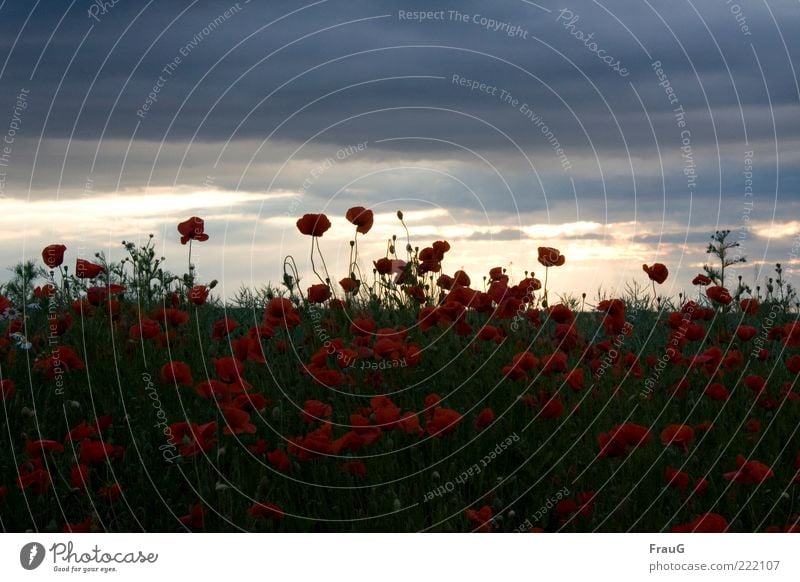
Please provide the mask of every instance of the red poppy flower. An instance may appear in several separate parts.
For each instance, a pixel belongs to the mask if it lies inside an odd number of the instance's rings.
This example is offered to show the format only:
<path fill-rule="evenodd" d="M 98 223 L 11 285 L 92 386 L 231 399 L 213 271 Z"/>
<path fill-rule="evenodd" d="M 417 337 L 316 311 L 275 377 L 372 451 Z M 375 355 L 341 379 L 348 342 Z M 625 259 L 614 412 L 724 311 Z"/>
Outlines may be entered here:
<path fill-rule="evenodd" d="M 706 293 L 707 297 L 716 303 L 724 305 L 728 305 L 732 302 L 732 298 L 729 292 L 726 288 L 719 286 L 713 286 L 706 289 Z"/>
<path fill-rule="evenodd" d="M 16 391 L 15 385 L 13 381 L 9 379 L 4 380 L 0 381 L 0 400 L 6 401 L 12 399 Z"/>
<path fill-rule="evenodd" d="M 66 442 L 70 442 L 79 441 L 96 436 L 97 434 L 96 428 L 85 421 L 83 421 L 68 432 L 64 440 Z"/>
<path fill-rule="evenodd" d="M 62 264 L 64 259 L 64 254 L 67 247 L 62 244 L 51 244 L 44 248 L 42 252 L 42 257 L 43 261 L 50 269 L 54 269 Z"/>
<path fill-rule="evenodd" d="M 483 533 L 491 531 L 493 514 L 491 507 L 487 505 L 485 505 L 478 510 L 468 509 L 465 512 L 467 519 L 469 520 L 472 531 Z"/>
<path fill-rule="evenodd" d="M 416 300 L 417 302 L 422 303 L 425 301 L 425 292 L 423 288 L 419 286 L 411 286 L 407 285 L 403 287 L 403 291 L 412 298 Z"/>
<path fill-rule="evenodd" d="M 164 323 L 165 327 L 167 326 L 178 327 L 188 322 L 189 318 L 189 314 L 185 311 L 173 308 L 158 309 L 153 315 L 154 319 Z"/>
<path fill-rule="evenodd" d="M 19 467 L 19 475 L 16 480 L 17 487 L 24 490 L 25 489 L 31 488 L 37 496 L 41 496 L 47 493 L 52 483 L 52 478 L 50 473 L 45 468 L 42 459 L 34 459 L 23 463 Z"/>
<path fill-rule="evenodd" d="M 296 222 L 297 227 L 300 232 L 305 235 L 315 237 L 320 237 L 331 227 L 331 223 L 325 214 L 306 214 Z"/>
<path fill-rule="evenodd" d="M 129 339 L 136 341 L 145 340 L 154 338 L 161 333 L 161 327 L 156 321 L 147 317 L 143 317 L 138 324 L 131 326 L 129 330 Z"/>
<path fill-rule="evenodd" d="M 56 292 L 56 287 L 49 283 L 42 286 L 35 287 L 33 293 L 35 298 L 39 299 L 52 297 Z"/>
<path fill-rule="evenodd" d="M 57 352 L 44 359 L 37 361 L 33 368 L 46 374 L 48 378 L 54 379 L 57 374 L 71 371 L 84 369 L 85 365 L 78 355 L 71 348 L 66 346 L 58 347 Z"/>
<path fill-rule="evenodd" d="M 660 438 L 663 445 L 667 446 L 671 445 L 683 447 L 688 453 L 688 446 L 694 438 L 694 430 L 689 425 L 680 425 L 674 424 L 666 427 L 661 433 Z"/>
<path fill-rule="evenodd" d="M 685 524 L 677 525 L 671 528 L 671 532 L 682 533 L 722 533 L 727 531 L 728 523 L 724 517 L 715 513 L 706 513 L 699 516 L 693 520 Z"/>
<path fill-rule="evenodd" d="M 755 327 L 747 325 L 741 325 L 737 327 L 736 334 L 739 339 L 744 342 L 750 341 L 752 339 L 757 335 L 758 331 Z"/>
<path fill-rule="evenodd" d="M 127 289 L 121 285 L 112 284 L 107 287 L 92 286 L 88 288 L 86 298 L 90 305 L 97 307 L 101 305 L 104 301 L 108 301 L 110 306 L 119 305 L 112 300 L 112 295 L 118 294 L 123 292 Z"/>
<path fill-rule="evenodd" d="M 198 306 L 203 305 L 206 301 L 209 295 L 210 290 L 207 286 L 203 285 L 199 285 L 191 288 L 188 295 L 189 301 Z"/>
<path fill-rule="evenodd" d="M 551 247 L 538 247 L 538 259 L 539 263 L 546 267 L 561 266 L 565 264 L 565 256 L 561 254 L 559 250 Z"/>
<path fill-rule="evenodd" d="M 701 495 L 707 490 L 709 485 L 709 481 L 705 478 L 702 477 L 697 479 L 694 486 L 692 491 L 692 495 Z"/>
<path fill-rule="evenodd" d="M 224 318 L 214 323 L 211 336 L 212 340 L 219 340 L 227 336 L 238 327 L 239 323 L 232 319 L 228 318 Z"/>
<path fill-rule="evenodd" d="M 266 454 L 266 457 L 270 464 L 277 470 L 286 473 L 290 472 L 291 466 L 291 461 L 288 455 L 282 449 L 277 449 Z"/>
<path fill-rule="evenodd" d="M 548 317 L 558 323 L 570 323 L 574 321 L 575 315 L 568 307 L 562 304 L 557 304 L 549 308 Z"/>
<path fill-rule="evenodd" d="M 479 414 L 476 420 L 474 425 L 476 429 L 480 429 L 490 425 L 495 419 L 495 415 L 491 408 L 484 408 Z"/>
<path fill-rule="evenodd" d="M 388 275 L 392 273 L 393 269 L 393 260 L 385 257 L 372 262 L 375 268 L 375 269 L 379 275 Z"/>
<path fill-rule="evenodd" d="M 212 358 L 212 362 L 215 368 L 217 376 L 222 382 L 229 383 L 234 383 L 240 380 L 245 368 L 244 364 L 231 356 L 228 356 L 220 358 Z"/>
<path fill-rule="evenodd" d="M 76 259 L 76 277 L 84 279 L 90 279 L 96 277 L 105 271 L 105 268 L 101 265 L 96 264 L 82 259 Z"/>
<path fill-rule="evenodd" d="M 122 450 L 109 443 L 95 440 L 85 439 L 81 441 L 79 457 L 80 462 L 89 465 L 95 465 L 101 463 L 109 458 L 120 456 Z"/>
<path fill-rule="evenodd" d="M 185 457 L 190 457 L 209 450 L 215 446 L 216 442 L 215 435 L 218 427 L 217 423 L 213 421 L 202 425 L 198 425 L 193 423 L 181 422 L 170 425 L 170 433 L 172 436 L 169 443 L 179 447 L 179 453 Z"/>
<path fill-rule="evenodd" d="M 248 513 L 252 518 L 256 518 L 281 520 L 284 518 L 285 514 L 282 508 L 276 504 L 268 503 L 257 503 L 249 508 Z"/>
<path fill-rule="evenodd" d="M 183 222 L 179 223 L 177 229 L 181 237 L 181 244 L 185 244 L 191 240 L 195 240 L 199 242 L 205 241 L 209 239 L 209 235 L 204 232 L 204 220 L 198 217 L 191 217 Z"/>
<path fill-rule="evenodd" d="M 358 233 L 367 234 L 373 225 L 374 216 L 372 211 L 359 206 L 348 209 L 346 213 L 346 219 L 357 227 L 356 229 Z"/>
<path fill-rule="evenodd" d="M 651 440 L 651 433 L 646 427 L 632 423 L 626 423 L 612 429 L 607 433 L 601 433 L 598 438 L 601 450 L 600 457 L 615 457 L 627 455 L 630 450 L 646 444 Z"/>
<path fill-rule="evenodd" d="M 707 286 L 711 284 L 712 280 L 707 276 L 703 274 L 699 274 L 692 280 L 692 284 L 698 286 Z"/>
<path fill-rule="evenodd" d="M 11 308 L 11 303 L 5 295 L 0 295 L 0 315 L 1 315 L 6 312 L 6 311 L 10 306 Z M 34 296 L 36 294 L 35 290 L 34 292 Z"/>
<path fill-rule="evenodd" d="M 557 503 L 555 509 L 556 513 L 562 516 L 569 516 L 577 512 L 578 506 L 574 499 L 563 499 Z"/>
<path fill-rule="evenodd" d="M 185 363 L 181 361 L 172 361 L 162 366 L 160 374 L 162 380 L 166 383 L 172 383 L 190 387 L 193 385 L 192 373 L 190 367 Z"/>
<path fill-rule="evenodd" d="M 655 263 L 651 266 L 644 264 L 642 269 L 647 273 L 649 278 L 653 281 L 659 284 L 663 284 L 666 279 L 667 279 L 669 272 L 666 266 L 660 263 Z"/>
<path fill-rule="evenodd" d="M 303 409 L 301 412 L 301 417 L 306 423 L 311 424 L 329 417 L 333 414 L 333 410 L 331 406 L 318 400 L 306 400 Z"/>
<path fill-rule="evenodd" d="M 719 383 L 713 383 L 708 386 L 704 391 L 705 395 L 712 400 L 719 401 L 727 400 L 729 398 L 730 394 L 726 387 Z"/>
<path fill-rule="evenodd" d="M 582 368 L 575 368 L 568 373 L 565 377 L 565 382 L 569 385 L 572 390 L 577 391 L 581 390 L 584 386 L 585 382 L 584 369 Z"/>
<path fill-rule="evenodd" d="M 264 322 L 272 326 L 279 326 L 291 329 L 299 325 L 301 320 L 296 308 L 290 300 L 284 297 L 273 297 L 266 305 L 264 316 Z"/>
<path fill-rule="evenodd" d="M 724 473 L 723 477 L 727 480 L 746 485 L 751 484 L 759 484 L 774 476 L 774 472 L 766 465 L 756 460 L 747 461 L 743 455 L 737 455 L 736 460 L 737 470 L 730 472 Z"/>
<path fill-rule="evenodd" d="M 321 284 L 315 284 L 308 288 L 307 292 L 308 300 L 314 303 L 322 303 L 331 297 L 331 291 L 329 285 L 320 283 Z"/>
<path fill-rule="evenodd" d="M 367 470 L 366 466 L 363 462 L 359 461 L 349 461 L 344 463 L 341 467 L 342 471 L 352 476 L 357 477 L 362 477 L 367 474 Z"/>
<path fill-rule="evenodd" d="M 247 433 L 245 434 L 254 434 L 257 430 L 256 426 L 250 422 L 250 414 L 237 408 L 228 407 L 222 410 L 228 425 L 223 428 L 223 433 L 227 435 Z"/>
<path fill-rule="evenodd" d="M 179 518 L 181 523 L 193 529 L 202 529 L 204 526 L 204 516 L 205 512 L 201 504 L 197 503 L 191 508 L 190 513 Z"/>
<path fill-rule="evenodd" d="M 689 484 L 690 480 L 690 476 L 686 473 L 678 470 L 672 467 L 667 467 L 665 471 L 665 478 L 668 485 L 676 488 L 681 491 L 685 491 Z"/>
<path fill-rule="evenodd" d="M 744 385 L 753 392 L 758 395 L 762 393 L 766 390 L 767 386 L 767 381 L 762 377 L 758 375 L 748 375 L 744 380 Z"/>
<path fill-rule="evenodd" d="M 430 419 L 426 422 L 425 429 L 429 435 L 439 437 L 450 433 L 454 431 L 461 420 L 461 414 L 454 410 L 445 408 L 436 407 L 433 412 Z"/>
<path fill-rule="evenodd" d="M 353 294 L 357 293 L 360 286 L 360 281 L 351 277 L 345 277 L 339 281 L 340 286 L 341 286 L 345 293 L 349 293 Z"/>
<path fill-rule="evenodd" d="M 800 355 L 794 355 L 787 360 L 786 365 L 787 369 L 791 372 L 795 374 L 800 374 Z"/>
<path fill-rule="evenodd" d="M 740 308 L 743 313 L 750 315 L 757 315 L 759 308 L 759 304 L 757 300 L 752 298 L 748 299 L 744 299 L 740 301 Z"/>
<path fill-rule="evenodd" d="M 545 419 L 554 419 L 562 417 L 564 412 L 564 407 L 557 395 L 552 396 L 546 391 L 540 391 L 537 398 L 530 395 L 528 395 L 522 399 L 525 404 L 531 407 L 540 409 L 539 413 L 539 417 Z"/>
<path fill-rule="evenodd" d="M 334 427 L 329 423 L 325 423 L 317 429 L 312 431 L 304 436 L 289 439 L 289 452 L 302 461 L 306 461 L 318 457 L 320 454 L 329 455 L 334 452 L 333 442 L 331 438 L 331 433 Z"/>
<path fill-rule="evenodd" d="M 46 453 L 50 452 L 57 453 L 64 453 L 64 448 L 62 444 L 56 441 L 47 439 L 41 439 L 43 440 L 29 441 L 26 444 L 26 452 L 30 458 L 40 458 Z"/>
<path fill-rule="evenodd" d="M 90 467 L 84 464 L 79 464 L 70 468 L 70 484 L 75 488 L 81 490 L 86 490 L 88 487 L 90 472 Z"/>

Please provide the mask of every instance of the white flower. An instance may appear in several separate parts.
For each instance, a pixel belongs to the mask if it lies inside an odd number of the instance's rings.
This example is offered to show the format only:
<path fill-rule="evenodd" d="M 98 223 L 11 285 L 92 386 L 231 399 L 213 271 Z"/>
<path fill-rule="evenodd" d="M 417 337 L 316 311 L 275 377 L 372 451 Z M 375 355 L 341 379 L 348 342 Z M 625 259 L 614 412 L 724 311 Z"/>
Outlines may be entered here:
<path fill-rule="evenodd" d="M 17 347 L 26 350 L 31 349 L 32 345 L 23 334 L 19 332 L 15 332 L 10 335 L 11 339 L 12 337 L 16 343 Z"/>

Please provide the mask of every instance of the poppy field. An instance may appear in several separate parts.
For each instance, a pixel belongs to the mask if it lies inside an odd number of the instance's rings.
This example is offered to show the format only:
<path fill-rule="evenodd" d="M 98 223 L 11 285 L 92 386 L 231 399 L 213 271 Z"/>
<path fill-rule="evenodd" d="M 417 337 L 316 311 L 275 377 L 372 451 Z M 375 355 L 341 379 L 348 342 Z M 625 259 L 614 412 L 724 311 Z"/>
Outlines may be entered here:
<path fill-rule="evenodd" d="M 330 220 L 322 213 L 299 217 L 294 235 L 308 239 L 310 274 L 301 278 L 294 257 L 285 258 L 283 286 L 227 303 L 215 295 L 216 281 L 198 281 L 192 260 L 210 241 L 202 219 L 194 216 L 176 226 L 186 253 L 184 274 L 166 272 L 151 237 L 145 244 L 123 243 L 127 257 L 119 263 L 76 255 L 57 241 L 45 247 L 37 261 L 16 267 L 14 278 L 0 288 L 0 399 L 4 416 L 0 433 L 0 527 L 7 532 L 271 531 L 288 532 L 792 532 L 800 529 L 800 392 L 800 327 L 796 297 L 779 264 L 764 286 L 738 278 L 728 231 L 711 236 L 708 264 L 676 299 L 658 292 L 670 275 L 668 264 L 643 265 L 640 281 L 621 296 L 592 296 L 592 289 L 561 297 L 551 290 L 570 258 L 544 245 L 532 259 L 538 270 L 513 281 L 502 266 L 488 265 L 485 273 L 467 273 L 448 266 L 449 242 L 391 237 L 381 257 L 360 257 L 358 240 L 374 234 L 372 210 L 354 206 L 345 214 L 353 233 L 348 273 L 328 274 L 324 251 Z"/>

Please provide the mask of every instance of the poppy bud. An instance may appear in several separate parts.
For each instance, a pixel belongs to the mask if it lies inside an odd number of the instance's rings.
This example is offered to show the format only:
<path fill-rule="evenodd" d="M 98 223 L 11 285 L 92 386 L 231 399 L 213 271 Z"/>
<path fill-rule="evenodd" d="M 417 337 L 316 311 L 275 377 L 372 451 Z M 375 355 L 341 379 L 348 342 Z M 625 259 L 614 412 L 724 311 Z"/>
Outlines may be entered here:
<path fill-rule="evenodd" d="M 398 219 L 402 221 L 403 219 L 403 213 L 400 209 L 399 211 L 398 209 L 397 214 Z"/>

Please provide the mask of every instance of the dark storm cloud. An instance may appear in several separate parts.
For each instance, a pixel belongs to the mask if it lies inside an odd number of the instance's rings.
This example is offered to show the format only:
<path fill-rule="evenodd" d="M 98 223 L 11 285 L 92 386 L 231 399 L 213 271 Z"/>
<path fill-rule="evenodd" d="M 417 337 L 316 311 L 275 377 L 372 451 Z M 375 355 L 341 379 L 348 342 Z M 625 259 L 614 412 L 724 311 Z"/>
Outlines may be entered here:
<path fill-rule="evenodd" d="M 800 52 L 791 24 L 798 21 L 798 4 L 786 1 L 741 6 L 738 21 L 728 2 L 540 2 L 546 10 L 518 0 L 497 2 L 327 1 L 306 4 L 295 2 L 155 1 L 148 4 L 122 0 L 102 11 L 87 0 L 78 0 L 67 13 L 63 2 L 45 0 L 36 5 L 7 1 L 0 12 L 0 63 L 4 63 L 0 96 L 0 112 L 10 113 L 21 88 L 31 91 L 7 183 L 34 196 L 79 195 L 89 175 L 96 190 L 208 182 L 221 189 L 298 189 L 314 166 L 345 144 L 368 142 L 367 150 L 320 177 L 306 195 L 322 204 L 338 191 L 340 200 L 355 196 L 374 205 L 423 199 L 427 205 L 505 214 L 538 212 L 553 220 L 575 221 L 587 217 L 608 222 L 659 217 L 694 223 L 738 222 L 742 214 L 742 152 L 753 147 L 761 216 L 774 211 L 776 185 L 781 206 L 798 197 L 798 171 L 790 150 L 800 134 L 797 83 L 789 64 Z M 684 107 L 698 186 L 688 190 L 675 107 Z M 575 36 L 580 30 L 629 72 L 619 75 Z M 445 19 L 421 22 L 400 18 L 400 11 L 445 11 Z M 365 176 L 346 173 L 355 163 L 373 164 Z M 474 90 L 453 81 L 455 77 L 486 84 Z M 438 174 L 427 167 L 440 161 L 453 175 Z M 659 60 L 664 77 L 659 79 L 651 62 Z M 480 17 L 494 20 L 497 30 L 487 29 Z M 451 9 L 468 16 L 465 23 L 450 15 Z M 775 172 L 776 148 L 784 166 Z M 308 164 L 282 164 L 291 156 Z"/>
<path fill-rule="evenodd" d="M 154 1 L 143 11 L 143 4 L 121 0 L 96 20 L 88 17 L 89 1 L 79 0 L 65 16 L 43 56 L 32 81 L 28 79 L 63 12 L 63 2 L 40 2 L 10 55 L 3 79 L 4 98 L 22 85 L 31 87 L 39 113 L 52 106 L 46 136 L 75 136 L 83 138 L 129 137 L 139 121 L 138 138 L 183 140 L 197 132 L 200 140 L 264 137 L 299 108 L 337 89 L 343 90 L 300 113 L 275 133 L 278 138 L 301 142 L 322 130 L 321 141 L 339 142 L 353 133 L 369 139 L 396 135 L 400 127 L 407 134 L 434 135 L 485 147 L 508 148 L 502 136 L 460 115 L 420 109 L 371 114 L 325 131 L 327 127 L 348 117 L 384 108 L 423 107 L 459 109 L 506 129 L 524 128 L 519 111 L 498 98 L 456 86 L 447 79 L 375 80 L 388 77 L 460 75 L 504 89 L 542 114 L 563 144 L 586 149 L 588 141 L 562 100 L 572 107 L 596 145 L 622 148 L 622 135 L 633 147 L 649 142 L 649 127 L 629 83 L 636 86 L 649 112 L 657 114 L 670 108 L 648 63 L 660 59 L 683 105 L 697 116 L 696 141 L 713 139 L 705 99 L 714 111 L 733 106 L 737 110 L 719 120 L 721 131 L 733 138 L 742 136 L 738 105 L 764 107 L 768 88 L 773 105 L 797 102 L 796 81 L 786 74 L 788 62 L 767 10 L 751 6 L 745 12 L 751 36 L 744 36 L 724 2 L 704 3 L 698 8 L 705 24 L 688 3 L 607 3 L 573 2 L 566 5 L 579 19 L 568 29 L 556 19 L 562 6 L 546 1 L 550 13 L 520 1 L 506 1 L 490 6 L 480 2 L 323 2 L 305 9 L 297 2 L 246 3 Z M 519 27 L 527 39 L 487 29 L 478 23 L 449 20 L 418 23 L 398 18 L 399 10 L 457 10 L 472 17 L 477 14 Z M 28 5 L 6 3 L 1 26 L 5 57 L 27 16 Z M 598 45 L 625 64 L 631 74 L 622 79 L 569 32 L 593 33 Z M 165 80 L 157 101 L 143 119 L 136 116 L 161 75 Z M 771 3 L 779 23 L 796 14 L 796 5 Z M 542 147 L 531 131 L 516 132 L 524 145 Z M 171 76 L 161 70 L 176 57 L 183 57 Z M 766 89 L 750 42 L 759 54 L 768 85 Z M 786 29 L 790 53 L 796 55 L 798 46 Z M 264 29 L 267 24 L 294 10 L 298 12 Z M 57 95 L 58 80 L 69 66 Z M 405 147 L 399 141 L 383 147 Z M 621 133 L 612 115 L 620 117 Z M 630 28 L 629 33 L 609 12 Z"/>

